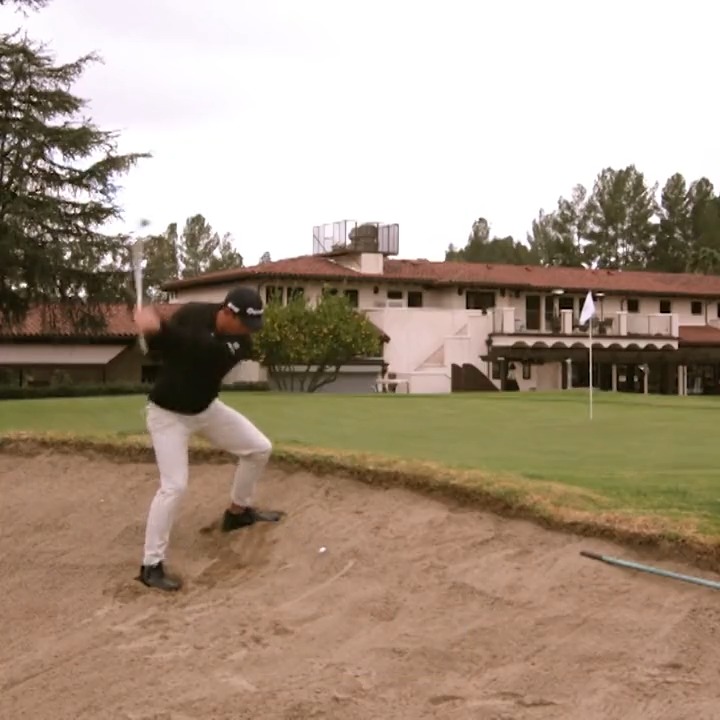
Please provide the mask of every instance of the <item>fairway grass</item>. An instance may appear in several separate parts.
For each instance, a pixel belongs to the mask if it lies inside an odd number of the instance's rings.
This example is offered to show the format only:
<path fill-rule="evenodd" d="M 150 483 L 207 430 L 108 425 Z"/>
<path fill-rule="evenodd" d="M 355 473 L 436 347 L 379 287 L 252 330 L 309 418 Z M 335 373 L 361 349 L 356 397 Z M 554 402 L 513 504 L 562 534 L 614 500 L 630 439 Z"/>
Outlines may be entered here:
<path fill-rule="evenodd" d="M 595 394 L 594 419 L 589 420 L 587 392 L 557 393 L 484 393 L 435 396 L 227 393 L 222 398 L 252 419 L 275 442 L 276 454 L 289 461 L 347 470 L 360 474 L 369 466 L 386 479 L 392 476 L 422 478 L 423 489 L 432 489 L 433 479 L 452 495 L 483 495 L 509 507 L 533 507 L 535 516 L 583 524 L 592 518 L 605 525 L 658 533 L 672 540 L 693 539 L 708 545 L 720 541 L 720 483 L 717 477 L 714 423 L 720 404 L 715 398 Z M 119 439 L 140 436 L 143 447 L 149 445 L 144 426 L 144 396 L 0 401 L 0 433 L 70 433 L 82 437 Z"/>

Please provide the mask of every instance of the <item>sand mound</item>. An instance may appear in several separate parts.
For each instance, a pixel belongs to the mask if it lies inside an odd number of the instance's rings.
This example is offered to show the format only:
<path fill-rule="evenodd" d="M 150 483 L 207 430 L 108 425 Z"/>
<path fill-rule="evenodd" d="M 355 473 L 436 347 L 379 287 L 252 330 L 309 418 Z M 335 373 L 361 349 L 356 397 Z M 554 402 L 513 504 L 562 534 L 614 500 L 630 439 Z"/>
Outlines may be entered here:
<path fill-rule="evenodd" d="M 578 557 L 582 547 L 631 558 L 631 553 L 601 543 L 543 531 L 529 524 L 458 509 L 403 491 L 380 491 L 342 479 L 270 471 L 263 482 L 260 500 L 290 512 L 281 526 L 263 525 L 225 537 L 211 527 L 223 510 L 229 486 L 229 466 L 195 466 L 172 540 L 170 566 L 185 578 L 186 589 L 171 596 L 149 591 L 134 580 L 140 560 L 145 514 L 157 480 L 154 466 L 111 463 L 51 454 L 29 460 L 0 454 L 0 618 L 0 718 L 150 720 L 325 718 L 339 719 L 416 718 L 683 720 L 717 717 L 720 596 L 711 590 L 606 566 Z M 697 575 L 692 569 L 664 562 L 663 566 Z"/>

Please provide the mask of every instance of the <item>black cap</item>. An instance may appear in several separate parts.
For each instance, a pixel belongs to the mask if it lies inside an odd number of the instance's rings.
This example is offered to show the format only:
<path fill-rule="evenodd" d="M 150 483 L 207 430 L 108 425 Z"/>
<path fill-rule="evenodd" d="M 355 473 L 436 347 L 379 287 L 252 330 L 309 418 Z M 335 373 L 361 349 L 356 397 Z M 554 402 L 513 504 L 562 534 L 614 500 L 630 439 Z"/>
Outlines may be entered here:
<path fill-rule="evenodd" d="M 252 288 L 246 287 L 238 287 L 229 291 L 224 301 L 224 305 L 230 309 L 236 316 L 240 318 L 248 329 L 253 331 L 257 331 L 261 329 L 263 324 L 263 302 L 258 292 Z"/>

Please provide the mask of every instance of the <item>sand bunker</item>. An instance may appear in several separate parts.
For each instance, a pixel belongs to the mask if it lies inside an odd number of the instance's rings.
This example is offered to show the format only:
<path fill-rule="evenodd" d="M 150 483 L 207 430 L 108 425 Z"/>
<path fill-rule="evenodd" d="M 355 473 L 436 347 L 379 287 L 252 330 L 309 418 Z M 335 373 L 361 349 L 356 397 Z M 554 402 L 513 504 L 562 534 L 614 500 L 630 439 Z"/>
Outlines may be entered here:
<path fill-rule="evenodd" d="M 262 483 L 261 500 L 290 512 L 283 524 L 258 526 L 226 537 L 211 528 L 224 507 L 230 482 L 230 466 L 195 466 L 172 540 L 169 566 L 183 575 L 187 587 L 177 595 L 148 591 L 135 580 L 141 551 L 145 514 L 157 480 L 154 466 L 50 455 L 29 459 L 0 455 L 0 718 L 44 720 L 214 720 L 331 718 L 335 720 L 448 719 L 698 720 L 718 718 L 720 703 L 717 676 L 720 659 L 720 594 L 704 588 L 610 567 L 579 557 L 579 549 L 588 548 L 629 558 L 638 557 L 607 544 L 544 531 L 530 524 L 459 509 L 403 491 L 379 491 L 348 480 L 270 471 Z M 663 562 L 663 567 L 699 575 L 677 564 Z"/>

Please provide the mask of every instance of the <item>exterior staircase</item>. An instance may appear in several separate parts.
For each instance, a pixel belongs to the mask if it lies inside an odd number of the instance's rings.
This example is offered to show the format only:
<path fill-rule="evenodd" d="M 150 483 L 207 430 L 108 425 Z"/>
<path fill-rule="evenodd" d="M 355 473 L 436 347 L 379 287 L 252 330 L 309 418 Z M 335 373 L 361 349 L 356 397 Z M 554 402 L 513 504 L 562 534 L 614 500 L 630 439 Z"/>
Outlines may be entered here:
<path fill-rule="evenodd" d="M 499 392 L 499 388 L 475 365 L 469 363 L 465 363 L 461 365 L 453 364 L 451 367 L 451 392 Z"/>
<path fill-rule="evenodd" d="M 452 392 L 498 392 L 499 388 L 475 365 L 471 363 L 464 363 L 460 364 L 452 363 L 450 367 Z M 445 344 L 443 343 L 420 363 L 416 368 L 416 372 L 438 370 L 447 368 L 445 360 Z M 465 324 L 454 333 L 454 337 L 467 337 L 469 325 Z"/>
<path fill-rule="evenodd" d="M 432 352 L 417 368 L 417 371 L 432 369 L 445 368 L 444 355 L 444 345 L 442 345 Z"/>

